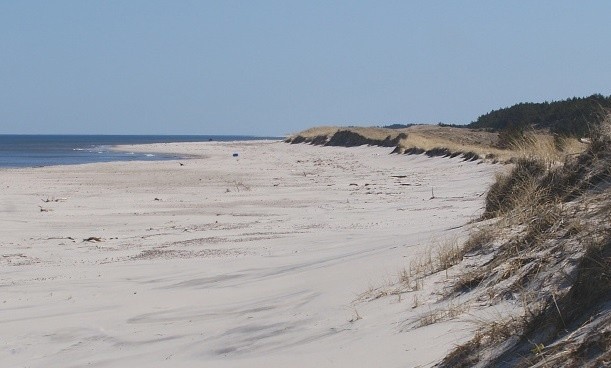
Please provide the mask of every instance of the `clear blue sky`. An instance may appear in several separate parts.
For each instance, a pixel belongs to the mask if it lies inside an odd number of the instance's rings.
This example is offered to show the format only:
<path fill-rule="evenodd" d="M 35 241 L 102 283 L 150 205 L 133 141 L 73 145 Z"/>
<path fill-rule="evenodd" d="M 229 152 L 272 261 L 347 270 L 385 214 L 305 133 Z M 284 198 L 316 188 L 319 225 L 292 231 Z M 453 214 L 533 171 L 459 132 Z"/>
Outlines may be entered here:
<path fill-rule="evenodd" d="M 317 125 L 375 125 L 420 122 L 468 123 L 490 110 L 520 102 L 554 100 L 597 93 L 611 95 L 611 1 L 224 1 L 80 1 L 49 1 L 0 0 L 0 133 L 171 134 L 233 134 L 282 135 Z"/>

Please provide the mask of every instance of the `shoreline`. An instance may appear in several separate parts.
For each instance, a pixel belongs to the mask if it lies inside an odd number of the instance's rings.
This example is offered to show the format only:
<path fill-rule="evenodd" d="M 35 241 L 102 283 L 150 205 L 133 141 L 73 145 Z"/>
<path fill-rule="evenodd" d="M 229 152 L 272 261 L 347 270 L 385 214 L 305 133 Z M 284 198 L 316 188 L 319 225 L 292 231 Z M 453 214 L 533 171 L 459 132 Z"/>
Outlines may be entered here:
<path fill-rule="evenodd" d="M 0 135 L 4 139 L 0 144 L 2 151 L 0 155 L 0 169 L 8 169 L 31 168 L 113 162 L 176 160 L 192 158 L 198 156 L 189 151 L 181 155 L 162 152 L 165 143 L 178 144 L 226 142 L 267 141 L 280 141 L 276 138 L 237 136 L 136 136 L 130 135 L 120 136 L 112 135 L 108 136 L 102 135 Z"/>
<path fill-rule="evenodd" d="M 117 162 L 88 165 L 46 167 L 35 170 L 0 171 L 0 177 L 7 186 L 0 209 L 5 235 L 2 245 L 4 299 L 0 305 L 0 324 L 8 337 L 0 359 L 10 365 L 50 366 L 72 361 L 74 365 L 102 364 L 188 366 L 291 366 L 431 365 L 469 335 L 464 322 L 448 322 L 420 329 L 408 329 L 409 321 L 424 311 L 410 308 L 411 301 L 400 301 L 382 309 L 374 303 L 358 306 L 353 302 L 369 288 L 394 275 L 429 248 L 432 240 L 465 237 L 466 223 L 480 214 L 483 194 L 499 167 L 452 159 L 391 155 L 385 147 L 320 147 L 279 142 L 241 141 L 166 145 L 163 150 L 198 155 L 181 166 L 174 161 Z M 424 288 L 434 293 L 434 283 Z"/>
<path fill-rule="evenodd" d="M 240 140 L 232 141 L 219 141 L 197 142 L 178 142 L 156 143 L 148 143 L 133 145 L 115 145 L 110 148 L 116 151 L 123 152 L 158 153 L 159 154 L 177 154 L 184 155 L 185 159 L 192 158 L 202 158 L 206 156 L 192 152 L 197 150 L 199 145 L 227 145 L 236 146 L 247 144 L 258 144 L 279 143 L 283 140 L 259 139 L 254 140 L 241 141 Z M 181 157 L 176 159 L 181 159 Z"/>

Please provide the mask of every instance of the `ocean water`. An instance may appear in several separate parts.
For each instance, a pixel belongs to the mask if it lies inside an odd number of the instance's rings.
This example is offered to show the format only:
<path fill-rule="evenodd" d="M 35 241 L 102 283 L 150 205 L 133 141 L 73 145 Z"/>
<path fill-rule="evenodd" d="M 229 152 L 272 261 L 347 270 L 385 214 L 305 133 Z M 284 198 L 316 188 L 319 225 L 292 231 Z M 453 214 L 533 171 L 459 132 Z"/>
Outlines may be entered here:
<path fill-rule="evenodd" d="M 176 135 L 170 136 L 154 135 L 0 135 L 0 168 L 14 167 L 38 167 L 56 165 L 67 165 L 102 162 L 123 161 L 138 161 L 167 160 L 181 158 L 177 156 L 152 152 L 147 153 L 129 152 L 120 152 L 112 150 L 112 146 L 154 143 L 188 142 L 225 141 L 239 141 L 267 139 L 281 139 L 277 137 L 228 136 Z"/>

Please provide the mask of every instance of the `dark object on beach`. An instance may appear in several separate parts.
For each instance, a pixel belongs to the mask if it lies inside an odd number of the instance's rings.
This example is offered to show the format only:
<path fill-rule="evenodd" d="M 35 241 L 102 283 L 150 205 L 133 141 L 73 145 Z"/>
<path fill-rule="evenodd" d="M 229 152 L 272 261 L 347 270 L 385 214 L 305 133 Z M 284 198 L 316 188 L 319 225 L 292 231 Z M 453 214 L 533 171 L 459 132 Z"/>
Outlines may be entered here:
<path fill-rule="evenodd" d="M 240 155 L 237 153 L 233 153 L 233 157 L 237 157 Z"/>
<path fill-rule="evenodd" d="M 83 239 L 83 242 L 87 241 L 88 242 L 102 242 L 102 239 L 99 237 L 92 237 L 94 236 L 90 237 L 85 239 Z"/>
<path fill-rule="evenodd" d="M 67 198 L 54 198 L 50 199 L 49 198 L 45 199 L 41 199 L 42 201 L 46 203 L 53 202 L 62 202 L 67 200 Z"/>

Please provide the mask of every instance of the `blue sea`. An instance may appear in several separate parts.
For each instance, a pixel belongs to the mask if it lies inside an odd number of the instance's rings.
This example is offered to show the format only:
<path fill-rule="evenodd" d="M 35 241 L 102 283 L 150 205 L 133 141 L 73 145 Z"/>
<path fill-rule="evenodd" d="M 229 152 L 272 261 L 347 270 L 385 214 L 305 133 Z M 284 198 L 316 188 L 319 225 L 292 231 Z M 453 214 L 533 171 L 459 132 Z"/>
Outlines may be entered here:
<path fill-rule="evenodd" d="M 112 147 L 116 145 L 127 145 L 157 143 L 184 142 L 231 141 L 241 141 L 267 139 L 282 139 L 278 137 L 226 136 L 182 135 L 47 135 L 0 135 L 0 168 L 33 167 L 38 167 L 56 165 L 65 165 L 119 161 L 140 161 L 167 160 L 180 158 L 179 156 L 150 152 L 146 153 L 113 151 Z"/>

